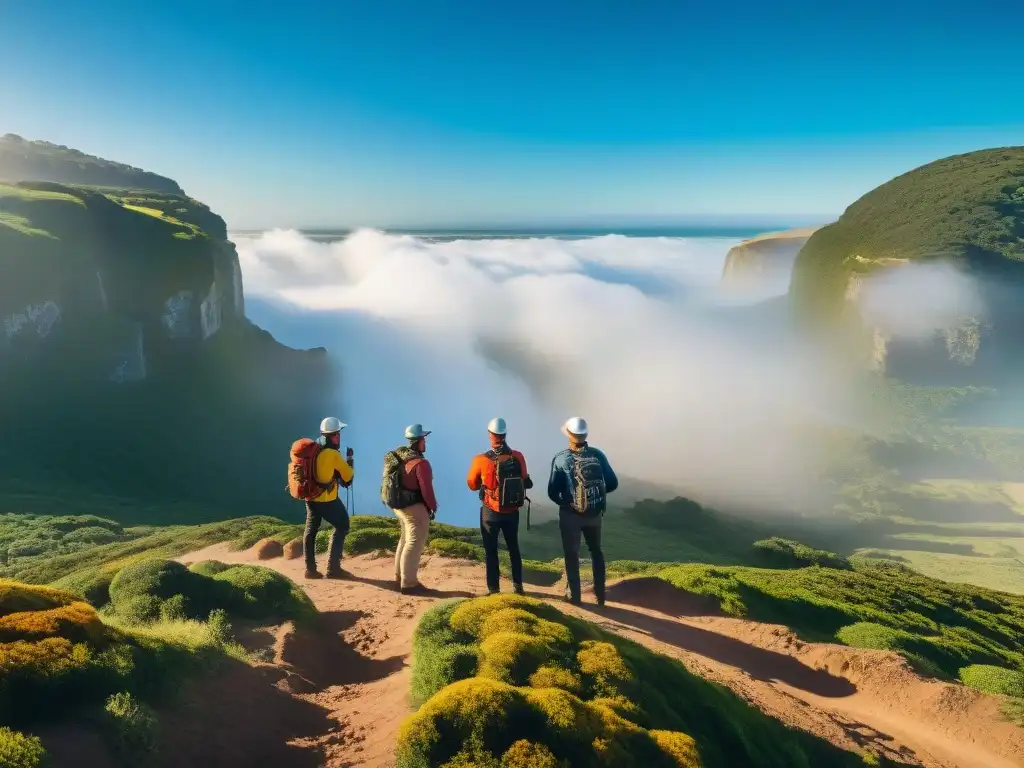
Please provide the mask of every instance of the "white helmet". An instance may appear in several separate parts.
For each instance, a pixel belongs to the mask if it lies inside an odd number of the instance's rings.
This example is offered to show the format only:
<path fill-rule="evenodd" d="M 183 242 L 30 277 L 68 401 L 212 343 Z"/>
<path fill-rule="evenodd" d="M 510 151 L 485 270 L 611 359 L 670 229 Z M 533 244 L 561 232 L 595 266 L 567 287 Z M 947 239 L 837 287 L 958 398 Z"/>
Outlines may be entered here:
<path fill-rule="evenodd" d="M 417 423 L 409 426 L 405 429 L 404 436 L 407 440 L 416 440 L 427 437 L 432 431 L 425 431 L 422 425 Z"/>
<path fill-rule="evenodd" d="M 495 435 L 502 436 L 507 435 L 507 426 L 505 420 L 500 417 L 496 417 L 489 422 L 487 428 L 488 432 Z"/>
<path fill-rule="evenodd" d="M 588 425 L 585 419 L 581 417 L 570 417 L 565 423 L 562 428 L 562 432 L 567 436 L 580 437 L 586 437 L 588 433 Z"/>
<path fill-rule="evenodd" d="M 346 427 L 348 426 L 335 417 L 326 417 L 321 423 L 320 429 L 321 433 L 325 435 L 338 433 Z"/>

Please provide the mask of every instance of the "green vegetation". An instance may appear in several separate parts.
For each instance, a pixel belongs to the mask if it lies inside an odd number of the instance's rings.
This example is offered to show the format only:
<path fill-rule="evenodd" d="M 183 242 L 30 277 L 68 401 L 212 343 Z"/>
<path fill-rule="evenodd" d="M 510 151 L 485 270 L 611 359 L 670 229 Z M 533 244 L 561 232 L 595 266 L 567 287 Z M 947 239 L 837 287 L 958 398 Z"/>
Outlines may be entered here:
<path fill-rule="evenodd" d="M 182 194 L 181 188 L 172 180 L 138 168 L 92 156 L 74 149 L 44 141 L 29 141 L 15 134 L 6 134 L 0 138 L 0 179 L 15 180 L 36 180 L 71 184 L 158 190 L 173 194 Z"/>
<path fill-rule="evenodd" d="M 46 753 L 38 737 L 23 734 L 6 727 L 0 727 L 0 766 L 7 768 L 39 768 L 45 765 Z"/>
<path fill-rule="evenodd" d="M 1024 697 L 1024 676 L 1021 672 L 990 665 L 971 665 L 960 670 L 959 679 L 966 685 L 988 693 L 1017 697 Z"/>
<path fill-rule="evenodd" d="M 419 710 L 404 723 L 400 733 L 397 757 L 399 768 L 475 766 L 548 766 L 579 765 L 721 767 L 740 765 L 778 766 L 865 765 L 865 757 L 844 752 L 805 734 L 785 728 L 720 687 L 692 675 L 680 664 L 563 614 L 536 600 L 513 595 L 440 603 L 423 616 L 415 636 L 412 694 Z"/>
<path fill-rule="evenodd" d="M 853 571 L 814 567 L 795 570 L 773 570 L 743 567 L 720 567 L 701 565 L 681 565 L 662 569 L 657 576 L 682 590 L 714 599 L 726 614 L 786 625 L 810 640 L 838 641 L 857 646 L 889 649 L 901 653 L 913 664 L 928 672 L 956 678 L 962 668 L 975 664 L 990 664 L 1016 670 L 1022 661 L 1020 638 L 1024 633 L 1024 598 L 968 585 L 955 585 L 933 580 L 895 563 L 859 564 Z"/>
<path fill-rule="evenodd" d="M 0 721 L 16 726 L 52 719 L 79 708 L 98 704 L 117 691 L 129 691 L 143 697 L 162 696 L 175 689 L 182 674 L 198 665 L 211 664 L 228 653 L 223 645 L 197 622 L 142 633 L 104 622 L 92 606 L 61 590 L 3 581 L 0 587 Z"/>
<path fill-rule="evenodd" d="M 834 316 L 841 308 L 847 283 L 853 273 L 868 271 L 894 259 L 955 258 L 998 271 L 1004 263 L 1024 261 L 1024 146 L 979 151 L 938 160 L 910 171 L 876 188 L 848 207 L 838 221 L 815 232 L 798 254 L 790 290 L 799 307 L 818 321 L 824 316 Z"/>
<path fill-rule="evenodd" d="M 833 553 L 812 548 L 799 542 L 777 537 L 767 539 L 758 541 L 753 544 L 753 548 L 767 567 L 782 568 L 801 568 L 814 565 L 830 568 L 845 569 L 853 568 L 848 560 Z"/>
<path fill-rule="evenodd" d="M 143 624 L 161 620 L 206 619 L 215 609 L 222 609 L 230 614 L 252 619 L 286 619 L 307 620 L 315 615 L 315 608 L 306 593 L 277 571 L 259 566 L 204 563 L 200 569 L 192 570 L 175 561 L 159 559 L 145 559 L 122 568 L 113 579 L 109 588 L 110 602 L 109 613 L 131 624 Z"/>
<path fill-rule="evenodd" d="M 114 753 L 125 765 L 142 765 L 157 749 L 157 720 L 148 706 L 125 691 L 110 696 L 105 703 L 102 724 L 107 736 L 107 741 L 112 745 Z"/>
<path fill-rule="evenodd" d="M 0 510 L 39 513 L 95 513 L 128 524 L 200 523 L 253 512 L 283 515 L 293 508 L 278 479 L 284 472 L 283 450 L 323 416 L 333 385 L 324 354 L 290 350 L 247 321 L 237 291 L 238 261 L 221 218 L 177 189 L 111 189 L 34 180 L 0 185 L 0 318 L 17 331 L 0 353 L 6 362 L 0 366 L 0 418 L 6 429 L 1 451 Z M 56 430 L 89 436 L 90 449 L 73 462 L 47 467 L 25 446 Z M 281 395 L 304 387 L 313 378 L 322 385 L 302 399 Z M 160 449 L 157 461 L 142 446 L 142 436 Z M 229 441 L 234 461 L 223 458 Z M 210 337 L 210 319 L 220 325 Z"/>

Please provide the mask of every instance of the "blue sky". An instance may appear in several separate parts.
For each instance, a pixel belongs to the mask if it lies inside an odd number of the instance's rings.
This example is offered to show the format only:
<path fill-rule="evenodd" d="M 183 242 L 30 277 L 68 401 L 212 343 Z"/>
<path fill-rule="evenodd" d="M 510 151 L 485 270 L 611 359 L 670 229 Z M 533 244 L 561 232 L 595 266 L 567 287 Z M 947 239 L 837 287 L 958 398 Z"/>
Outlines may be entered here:
<path fill-rule="evenodd" d="M 831 218 L 865 191 L 903 171 L 942 156 L 989 146 L 1024 144 L 1024 61 L 1019 44 L 1024 5 L 1010 0 L 809 2 L 578 1 L 498 3 L 444 0 L 396 2 L 145 2 L 144 1 L 6 3 L 0 10 L 0 59 L 9 75 L 0 80 L 0 130 L 62 143 L 169 175 L 225 216 L 231 227 L 365 225 L 451 226 L 671 219 L 756 218 L 798 223 Z"/>

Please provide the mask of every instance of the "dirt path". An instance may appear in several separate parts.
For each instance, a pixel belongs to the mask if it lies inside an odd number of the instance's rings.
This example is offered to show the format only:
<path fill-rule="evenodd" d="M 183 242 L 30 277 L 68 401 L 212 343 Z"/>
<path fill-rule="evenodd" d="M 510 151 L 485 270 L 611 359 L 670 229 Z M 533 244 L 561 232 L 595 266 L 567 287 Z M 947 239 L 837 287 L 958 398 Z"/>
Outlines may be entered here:
<path fill-rule="evenodd" d="M 773 717 L 845 748 L 868 748 L 909 764 L 937 768 L 1018 768 L 1024 765 L 1024 731 L 1001 719 L 998 700 L 963 687 L 920 678 L 895 654 L 802 642 L 787 628 L 710 615 L 706 605 L 654 579 L 624 582 L 610 587 L 608 606 L 576 609 L 557 601 L 559 607 L 657 651 L 681 660 L 689 669 L 726 686 Z M 268 683 L 316 716 L 304 715 L 303 726 L 286 737 L 268 723 L 268 750 L 277 738 L 276 766 L 326 765 L 332 768 L 390 768 L 398 727 L 406 715 L 413 634 L 419 617 L 437 598 L 403 597 L 393 589 L 393 559 L 364 556 L 346 560 L 345 566 L 356 578 L 350 581 L 305 581 L 300 560 L 275 559 L 259 563 L 277 569 L 303 585 L 322 613 L 320 630 L 297 632 L 290 624 L 252 632 L 245 642 L 262 655 Z M 482 565 L 426 556 L 421 572 L 424 584 L 442 590 L 439 597 L 477 596 L 485 592 Z M 226 562 L 256 562 L 253 552 L 231 552 L 221 545 L 180 558 L 185 563 L 214 558 Z M 527 590 L 538 597 L 554 600 L 559 588 Z M 242 724 L 251 730 L 261 719 L 254 714 L 253 720 Z"/>

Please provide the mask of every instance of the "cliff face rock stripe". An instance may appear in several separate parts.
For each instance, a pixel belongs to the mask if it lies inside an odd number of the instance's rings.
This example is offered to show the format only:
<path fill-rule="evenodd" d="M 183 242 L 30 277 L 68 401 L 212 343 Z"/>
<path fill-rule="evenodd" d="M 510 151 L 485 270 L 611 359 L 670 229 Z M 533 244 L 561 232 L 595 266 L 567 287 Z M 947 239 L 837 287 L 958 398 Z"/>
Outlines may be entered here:
<path fill-rule="evenodd" d="M 15 338 L 26 335 L 33 335 L 39 339 L 47 338 L 61 317 L 61 310 L 58 304 L 51 300 L 27 306 L 20 311 L 11 314 L 3 318 L 4 336 L 7 343 L 11 343 Z"/>
<path fill-rule="evenodd" d="M 752 292 L 769 294 L 786 292 L 795 260 L 800 249 L 817 228 L 809 227 L 766 233 L 744 241 L 731 249 L 727 255 L 723 269 L 722 280 L 723 287 L 733 292 L 748 293 Z"/>
<path fill-rule="evenodd" d="M 116 381 L 136 381 L 166 365 L 176 366 L 175 346 L 200 344 L 216 336 L 227 323 L 244 322 L 244 298 L 242 276 L 235 246 L 226 239 L 226 224 L 205 206 L 190 198 L 156 192 L 98 191 L 46 182 L 20 182 L 0 187 L 0 271 L 12 278 L 0 291 L 0 318 L 3 322 L 0 351 L 16 348 L 41 360 L 50 345 L 82 346 L 83 341 L 95 351 L 91 374 Z"/>

